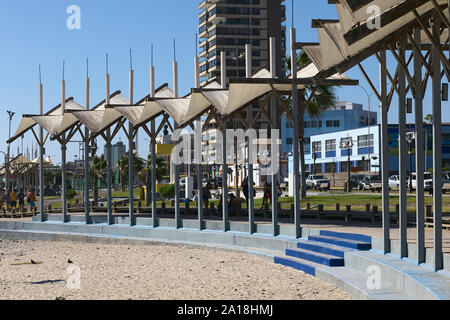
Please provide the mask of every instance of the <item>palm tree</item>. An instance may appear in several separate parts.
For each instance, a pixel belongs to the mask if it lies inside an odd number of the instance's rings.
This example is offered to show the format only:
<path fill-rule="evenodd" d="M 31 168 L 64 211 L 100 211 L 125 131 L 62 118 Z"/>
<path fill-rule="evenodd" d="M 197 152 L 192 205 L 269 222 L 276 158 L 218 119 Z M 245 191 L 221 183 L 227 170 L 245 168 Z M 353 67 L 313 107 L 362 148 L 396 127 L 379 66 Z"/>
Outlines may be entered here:
<path fill-rule="evenodd" d="M 120 159 L 118 165 L 120 173 L 121 184 L 122 192 L 126 191 L 125 190 L 125 186 L 126 178 L 128 175 L 128 161 L 129 157 L 127 152 Z M 145 166 L 145 160 L 137 156 L 137 153 L 133 153 L 133 172 L 138 173 L 142 171 Z"/>
<path fill-rule="evenodd" d="M 92 180 L 94 196 L 94 206 L 98 206 L 98 184 L 99 178 L 101 182 L 101 179 L 106 175 L 107 171 L 107 162 L 103 153 L 100 157 L 96 156 L 93 159 L 92 163 L 90 167 L 90 173 Z"/>
<path fill-rule="evenodd" d="M 152 157 L 150 153 L 147 158 L 147 160 L 144 167 L 139 173 L 140 178 L 144 177 L 146 188 L 146 204 L 148 207 L 151 196 L 150 188 L 152 165 Z M 167 165 L 164 159 L 160 157 L 156 157 L 156 168 L 155 177 L 158 182 L 160 180 L 166 175 L 167 171 Z"/>
<path fill-rule="evenodd" d="M 301 176 L 301 198 L 306 199 L 306 177 L 305 173 L 306 169 L 305 160 L 304 135 L 305 131 L 304 117 L 306 112 L 312 118 L 317 118 L 325 110 L 335 105 L 336 101 L 336 97 L 334 87 L 314 84 L 309 84 L 305 86 L 305 91 L 299 91 L 299 100 L 306 102 L 299 104 L 299 136 L 300 154 Z M 298 69 L 300 70 L 313 62 L 311 62 L 306 52 L 302 51 L 297 58 Z M 291 60 L 289 56 L 286 61 L 286 69 L 291 71 Z M 303 93 L 303 96 L 300 96 Z"/>

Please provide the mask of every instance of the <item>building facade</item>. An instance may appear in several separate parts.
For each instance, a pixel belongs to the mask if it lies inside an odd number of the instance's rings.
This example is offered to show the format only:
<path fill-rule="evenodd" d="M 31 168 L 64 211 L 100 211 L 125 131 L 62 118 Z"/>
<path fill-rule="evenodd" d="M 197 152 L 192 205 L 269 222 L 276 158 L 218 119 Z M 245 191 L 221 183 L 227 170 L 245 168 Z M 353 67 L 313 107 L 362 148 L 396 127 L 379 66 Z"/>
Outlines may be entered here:
<path fill-rule="evenodd" d="M 233 77 L 245 77 L 245 44 L 252 44 L 252 69 L 253 73 L 262 68 L 270 69 L 269 42 L 269 37 L 276 37 L 276 54 L 279 59 L 276 72 L 278 77 L 282 77 L 285 73 L 286 39 L 286 27 L 283 25 L 286 19 L 286 9 L 283 0 L 207 0 L 200 3 L 199 8 L 200 66 L 201 86 L 211 81 L 220 82 L 221 77 L 220 70 L 220 52 L 226 51 L 227 80 Z M 242 112 L 243 119 L 254 119 L 258 113 L 259 106 L 255 105 Z M 260 116 L 254 125 L 255 129 L 267 128 L 267 121 Z"/>
<path fill-rule="evenodd" d="M 368 124 L 373 125 L 377 125 L 377 113 L 364 110 L 362 105 L 345 101 L 339 101 L 335 106 L 324 111 L 320 115 L 320 117 L 312 118 L 306 113 L 304 118 L 305 126 L 305 151 L 307 154 L 311 153 L 311 138 L 312 136 L 336 132 L 361 128 L 367 128 Z M 292 152 L 292 143 L 293 137 L 292 122 L 288 121 L 284 114 L 281 121 L 282 149 L 282 153 L 287 153 Z"/>

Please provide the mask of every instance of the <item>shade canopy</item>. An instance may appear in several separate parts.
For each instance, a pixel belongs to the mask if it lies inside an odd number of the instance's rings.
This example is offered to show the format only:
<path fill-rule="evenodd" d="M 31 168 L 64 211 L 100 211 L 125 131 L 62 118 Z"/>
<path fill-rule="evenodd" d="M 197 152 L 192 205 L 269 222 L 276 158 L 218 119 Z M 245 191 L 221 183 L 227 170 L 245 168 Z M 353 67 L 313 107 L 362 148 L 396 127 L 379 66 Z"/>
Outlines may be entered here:
<path fill-rule="evenodd" d="M 113 106 L 116 111 L 118 112 L 135 126 L 143 124 L 154 119 L 164 111 L 155 101 L 146 101 L 148 97 L 146 97 L 140 102 L 134 106 L 127 105 L 117 106 Z M 155 92 L 155 98 L 170 98 L 174 96 L 173 91 L 169 88 L 167 84 L 165 84 L 159 88 Z"/>
<path fill-rule="evenodd" d="M 34 127 L 37 123 L 30 115 L 23 115 L 21 122 L 19 126 L 13 136 L 6 142 L 11 143 L 12 143 Z M 61 105 L 62 104 L 60 104 L 55 107 L 45 114 L 47 116 L 55 116 L 60 115 L 62 114 Z M 70 106 L 73 99 L 71 96 L 70 98 L 66 99 L 65 103 L 66 105 L 66 111 L 68 106 Z"/>
<path fill-rule="evenodd" d="M 336 4 L 339 20 L 315 20 L 313 24 L 317 26 L 320 46 L 305 46 L 304 49 L 320 70 L 317 78 L 325 78 L 338 71 L 343 72 L 370 56 L 375 52 L 386 48 L 388 43 L 398 38 L 400 34 L 407 32 L 418 24 L 413 11 L 416 10 L 419 15 L 426 21 L 436 10 L 431 1 L 401 0 L 379 0 L 359 2 L 343 0 Z M 431 44 L 431 42 L 422 31 L 422 44 Z M 441 35 L 441 42 L 445 42 L 448 38 L 448 29 Z M 437 3 L 443 7 L 447 6 L 447 0 L 437 0 Z M 376 5 L 378 11 L 368 10 L 370 5 Z M 376 22 L 381 23 L 379 28 L 369 27 Z M 448 17 L 448 10 L 441 10 L 444 15 Z M 374 15 L 379 20 L 373 20 Z"/>
<path fill-rule="evenodd" d="M 155 99 L 155 102 L 174 119 L 178 126 L 182 126 L 189 123 L 203 114 L 212 106 L 212 103 L 201 93 L 194 90 L 187 97 L 174 99 Z M 216 82 L 212 82 L 204 87 L 204 89 L 213 90 L 218 90 L 222 87 Z"/>
<path fill-rule="evenodd" d="M 86 111 L 80 111 L 72 112 L 72 114 L 92 132 L 95 133 L 99 133 L 105 130 L 112 125 L 119 119 L 123 116 L 113 108 L 106 108 L 106 101 L 105 101 L 97 106 L 92 110 Z M 110 105 L 122 105 L 129 104 L 129 100 L 120 94 L 120 92 L 111 95 L 110 102 L 109 100 Z"/>
<path fill-rule="evenodd" d="M 84 110 L 82 106 L 73 100 L 72 100 L 65 104 L 65 110 L 68 111 L 63 114 L 65 115 L 54 115 L 32 116 L 32 119 L 36 122 L 52 135 L 60 135 L 65 132 L 78 122 L 78 119 L 69 112 Z"/>

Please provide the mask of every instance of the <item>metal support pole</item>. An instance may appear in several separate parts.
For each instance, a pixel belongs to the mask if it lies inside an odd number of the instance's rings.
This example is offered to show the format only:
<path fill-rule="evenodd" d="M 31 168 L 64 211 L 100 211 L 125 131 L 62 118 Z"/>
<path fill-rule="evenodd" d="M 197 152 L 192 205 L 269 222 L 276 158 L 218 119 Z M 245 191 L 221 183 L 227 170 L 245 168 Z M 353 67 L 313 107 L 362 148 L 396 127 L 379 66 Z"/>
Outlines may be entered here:
<path fill-rule="evenodd" d="M 200 231 L 203 230 L 204 219 L 203 200 L 203 184 L 202 186 L 203 180 L 202 178 L 203 174 L 202 155 L 201 142 L 196 151 L 197 153 L 196 158 L 197 162 L 197 166 L 196 171 L 197 171 L 198 201 L 198 227 Z M 200 88 L 199 63 L 199 59 L 197 55 L 194 60 L 195 82 L 195 87 Z M 195 138 L 201 141 L 202 131 L 202 125 L 201 121 L 197 121 Z"/>
<path fill-rule="evenodd" d="M 416 236 L 417 258 L 417 264 L 425 263 L 425 223 L 424 200 L 424 180 L 423 147 L 423 93 L 424 89 L 422 85 L 422 62 L 416 51 L 414 54 L 414 70 L 415 92 L 415 117 L 416 149 L 416 228 Z M 421 43 L 421 30 L 417 27 L 414 31 L 414 40 L 420 48 Z"/>
<path fill-rule="evenodd" d="M 85 218 L 85 223 L 88 224 L 90 223 L 90 217 L 89 194 L 89 130 L 85 125 L 84 136 L 84 176 L 84 196 Z M 90 99 L 90 80 L 88 75 L 86 81 L 86 94 L 85 109 L 89 111 Z"/>
<path fill-rule="evenodd" d="M 248 175 L 248 203 L 249 225 L 249 233 L 252 234 L 256 232 L 255 224 L 254 205 L 254 178 L 253 174 L 254 172 L 253 167 L 253 163 L 256 159 L 253 159 L 253 149 L 254 147 L 253 142 L 249 136 L 247 142 L 248 147 L 247 149 L 248 155 L 247 159 Z M 251 78 L 252 74 L 252 48 L 251 44 L 246 44 L 245 48 L 246 66 L 246 78 Z"/>
<path fill-rule="evenodd" d="M 67 210 L 66 189 L 66 150 L 67 152 L 66 140 L 65 135 L 62 136 L 61 153 L 61 161 L 62 183 L 61 193 L 62 205 L 62 219 L 63 223 L 67 223 Z"/>
<path fill-rule="evenodd" d="M 107 169 L 107 221 L 108 225 L 114 224 L 114 220 L 112 210 L 113 212 L 112 203 L 112 166 L 111 143 L 111 131 L 109 127 L 106 134 L 107 140 L 105 146 L 106 155 Z M 108 73 L 106 75 L 106 104 L 108 105 L 110 102 L 110 77 Z"/>
<path fill-rule="evenodd" d="M 400 250 L 400 257 L 403 258 L 408 256 L 407 249 L 407 208 L 406 185 L 406 156 L 407 152 L 406 139 L 406 77 L 404 69 L 399 67 L 398 76 L 398 88 L 399 92 L 398 94 L 399 116 L 399 175 L 400 179 L 399 188 L 399 214 Z M 405 41 L 401 40 L 399 43 L 399 56 L 404 62 L 405 54 Z"/>
<path fill-rule="evenodd" d="M 180 165 L 175 163 L 173 165 L 174 172 L 175 198 L 175 228 L 177 229 L 181 228 L 180 204 L 180 194 L 179 177 L 179 173 Z M 179 98 L 178 91 L 178 64 L 175 57 L 174 56 L 173 69 L 173 76 L 174 96 L 175 98 Z M 175 126 L 173 127 L 176 127 L 176 123 Z"/>
<path fill-rule="evenodd" d="M 135 224 L 134 219 L 134 183 L 133 160 L 134 156 L 133 147 L 133 141 L 134 129 L 133 124 L 129 121 L 129 131 L 128 129 L 129 137 L 129 149 L 128 170 L 128 174 L 129 174 L 128 178 L 129 200 L 129 212 L 130 226 L 133 226 Z M 134 82 L 134 71 L 130 69 L 129 78 L 129 99 L 130 105 L 133 105 L 133 100 L 134 94 L 133 96 Z"/>
<path fill-rule="evenodd" d="M 440 48 L 433 47 L 432 52 L 433 74 L 432 89 L 433 111 L 433 188 L 434 230 L 434 267 L 436 271 L 443 269 L 442 232 L 442 139 L 442 127 L 441 92 L 441 62 L 439 54 Z M 433 36 L 439 44 L 440 42 L 440 26 L 438 18 L 434 18 L 432 24 Z"/>
<path fill-rule="evenodd" d="M 227 147 L 226 126 L 224 121 L 222 121 L 222 128 L 223 126 L 222 133 L 222 203 L 223 225 L 223 231 L 226 232 L 229 230 L 228 227 L 228 191 L 227 180 L 228 176 L 227 155 Z"/>
<path fill-rule="evenodd" d="M 381 142 L 382 146 L 381 151 L 382 184 L 382 204 L 383 226 L 384 252 L 385 254 L 390 253 L 391 249 L 390 242 L 390 224 L 389 191 L 389 186 L 388 182 L 389 176 L 389 172 L 388 133 L 388 116 L 387 93 L 387 80 L 386 73 L 381 64 L 386 64 L 386 51 L 384 50 L 379 53 L 381 59 L 379 68 L 380 72 L 381 118 Z"/>
<path fill-rule="evenodd" d="M 300 221 L 301 217 L 300 212 L 300 171 L 299 164 L 300 166 L 299 143 L 299 110 L 298 91 L 296 82 L 297 76 L 297 52 L 293 45 L 296 41 L 296 29 L 292 28 L 291 31 L 291 68 L 293 77 L 292 94 L 292 105 L 293 127 L 293 172 L 294 194 L 294 216 L 295 234 L 295 238 L 301 238 L 301 228 Z M 300 93 L 303 97 L 304 92 Z"/>
<path fill-rule="evenodd" d="M 152 214 L 153 226 L 155 229 L 158 225 L 157 220 L 157 214 L 156 191 L 156 142 L 155 137 L 156 131 L 155 126 L 155 120 L 152 120 L 151 123 L 151 157 L 152 161 L 151 180 L 151 198 Z"/>
<path fill-rule="evenodd" d="M 228 231 L 228 189 L 227 182 L 228 174 L 227 158 L 226 131 L 226 122 L 222 120 L 222 204 L 223 226 L 223 231 L 226 232 Z M 220 55 L 221 61 L 221 85 L 223 89 L 227 89 L 226 76 L 226 54 L 223 50 Z"/>
<path fill-rule="evenodd" d="M 272 184 L 272 233 L 275 237 L 279 235 L 278 212 L 278 170 L 277 172 L 273 172 L 271 176 Z M 271 77 L 276 79 L 276 69 L 277 65 L 276 60 L 276 40 L 273 36 L 270 39 L 270 61 Z M 278 104 L 276 96 L 272 94 L 271 99 L 271 113 L 272 130 L 278 130 Z M 274 166 L 273 162 L 280 159 L 275 159 L 275 155 L 271 155 L 272 166 Z M 271 145 L 279 143 L 271 137 Z"/>
<path fill-rule="evenodd" d="M 46 222 L 44 211 L 44 191 L 43 193 L 44 187 L 44 149 L 43 138 L 44 140 L 43 132 L 43 128 L 41 125 L 39 128 L 39 178 L 40 200 L 40 222 Z M 42 117 L 43 113 L 43 86 L 40 78 L 39 93 L 39 113 Z"/>

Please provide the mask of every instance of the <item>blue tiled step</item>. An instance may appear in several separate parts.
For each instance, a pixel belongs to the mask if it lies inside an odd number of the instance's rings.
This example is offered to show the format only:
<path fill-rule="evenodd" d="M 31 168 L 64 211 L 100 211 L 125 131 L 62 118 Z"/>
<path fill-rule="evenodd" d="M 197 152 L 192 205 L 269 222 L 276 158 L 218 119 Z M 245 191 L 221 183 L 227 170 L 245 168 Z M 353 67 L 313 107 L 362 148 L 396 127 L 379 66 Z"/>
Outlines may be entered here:
<path fill-rule="evenodd" d="M 366 243 L 371 243 L 373 239 L 369 236 L 364 235 L 360 234 L 346 233 L 337 232 L 329 231 L 320 231 L 320 236 L 325 236 L 339 238 L 355 241 Z"/>
<path fill-rule="evenodd" d="M 292 257 L 314 262 L 315 263 L 327 266 L 334 267 L 339 267 L 344 266 L 344 259 L 338 257 L 325 254 L 317 252 L 300 249 L 286 249 L 286 255 Z"/>
<path fill-rule="evenodd" d="M 334 245 L 328 244 L 321 242 L 312 241 L 308 240 L 300 240 L 297 245 L 298 248 L 301 249 L 312 251 L 341 258 L 344 258 L 346 250 L 347 251 L 353 250 L 352 249 Z"/>
<path fill-rule="evenodd" d="M 307 274 L 311 275 L 315 277 L 316 275 L 316 269 L 319 265 L 309 261 L 307 261 L 302 259 L 285 256 L 276 256 L 275 258 L 274 256 L 274 261 L 277 265 L 278 264 L 296 269 L 302 271 Z"/>
<path fill-rule="evenodd" d="M 351 240 L 340 238 L 328 236 L 309 236 L 309 240 L 325 243 L 327 243 L 339 246 L 353 249 L 357 250 L 366 251 L 371 249 L 371 244 L 369 243 Z"/>

